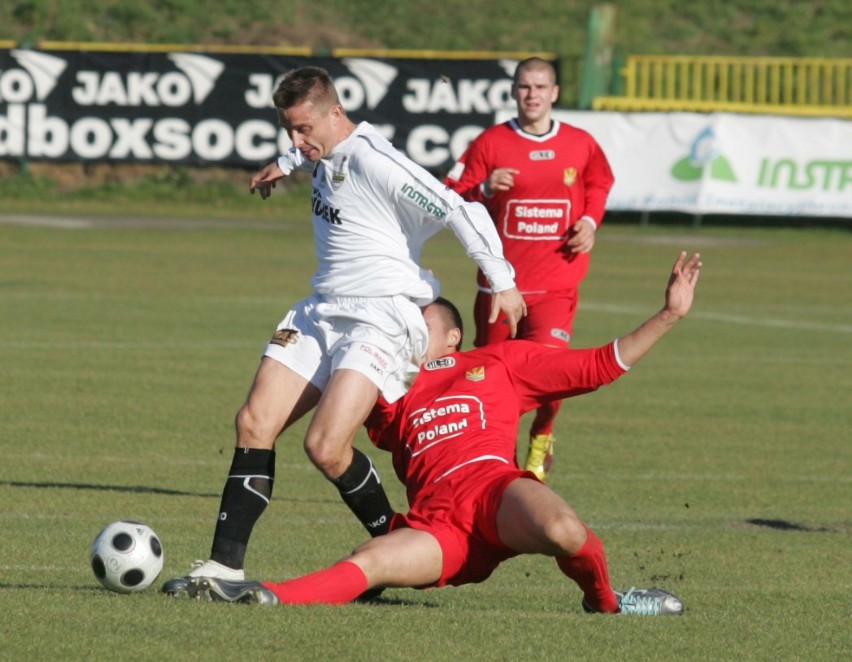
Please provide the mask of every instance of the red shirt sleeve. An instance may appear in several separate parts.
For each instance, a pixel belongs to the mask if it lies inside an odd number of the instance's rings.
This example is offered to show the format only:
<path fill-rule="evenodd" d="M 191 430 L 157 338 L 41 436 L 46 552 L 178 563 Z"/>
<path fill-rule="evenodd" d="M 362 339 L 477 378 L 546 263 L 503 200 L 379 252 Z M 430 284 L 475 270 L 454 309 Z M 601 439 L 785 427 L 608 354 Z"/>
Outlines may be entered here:
<path fill-rule="evenodd" d="M 590 147 L 590 152 L 587 164 L 583 171 L 585 198 L 585 206 L 582 214 L 593 218 L 599 226 L 603 221 L 608 194 L 614 183 L 614 177 L 607 159 L 601 148 L 592 137 L 588 136 Z"/>
<path fill-rule="evenodd" d="M 486 134 L 484 133 L 470 143 L 468 147 L 445 179 L 445 183 L 448 187 L 461 195 L 466 201 L 483 202 L 485 198 L 481 186 L 490 174 L 491 160 L 487 152 L 488 141 L 481 138 Z M 458 178 L 454 177 L 455 171 L 460 168 L 464 168 Z"/>
<path fill-rule="evenodd" d="M 512 377 L 524 411 L 530 411 L 545 402 L 573 397 L 591 392 L 616 380 L 626 372 L 616 358 L 614 342 L 600 348 L 586 349 L 555 348 L 524 340 L 512 340 L 502 344 L 504 351 L 504 361 Z"/>
<path fill-rule="evenodd" d="M 396 412 L 396 406 L 387 403 L 380 395 L 376 404 L 368 416 L 364 424 L 369 438 L 374 445 L 382 450 L 392 451 L 394 441 L 399 441 L 399 434 L 394 421 Z"/>

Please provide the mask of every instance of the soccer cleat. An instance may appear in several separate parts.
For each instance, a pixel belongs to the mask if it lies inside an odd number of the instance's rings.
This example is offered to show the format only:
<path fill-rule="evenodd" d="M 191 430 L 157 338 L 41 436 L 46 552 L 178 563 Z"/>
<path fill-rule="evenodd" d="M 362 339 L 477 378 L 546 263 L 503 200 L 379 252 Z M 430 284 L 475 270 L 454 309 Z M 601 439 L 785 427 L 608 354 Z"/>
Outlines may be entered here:
<path fill-rule="evenodd" d="M 190 580 L 187 592 L 191 598 L 203 601 L 214 601 L 263 605 L 276 605 L 280 603 L 278 597 L 270 590 L 257 581 L 230 581 L 222 578 L 206 577 L 195 577 Z"/>
<path fill-rule="evenodd" d="M 220 578 L 232 581 L 240 581 L 245 579 L 244 569 L 234 569 L 211 560 L 204 562 L 197 559 L 192 565 L 192 570 L 185 576 L 170 579 L 163 584 L 161 591 L 162 592 L 173 597 L 179 597 L 182 595 L 187 595 L 187 591 L 193 578 L 202 577 L 213 577 Z"/>
<path fill-rule="evenodd" d="M 555 439 L 552 434 L 540 434 L 531 437 L 525 467 L 525 469 L 535 474 L 540 480 L 544 481 L 553 461 L 553 447 Z"/>
<path fill-rule="evenodd" d="M 672 615 L 682 615 L 684 610 L 681 600 L 674 595 L 666 591 L 654 588 L 644 589 L 637 589 L 633 587 L 626 591 L 614 591 L 619 607 L 619 613 L 625 615 L 655 616 Z M 599 613 L 594 609 L 584 599 L 582 603 L 583 609 L 589 613 Z"/>

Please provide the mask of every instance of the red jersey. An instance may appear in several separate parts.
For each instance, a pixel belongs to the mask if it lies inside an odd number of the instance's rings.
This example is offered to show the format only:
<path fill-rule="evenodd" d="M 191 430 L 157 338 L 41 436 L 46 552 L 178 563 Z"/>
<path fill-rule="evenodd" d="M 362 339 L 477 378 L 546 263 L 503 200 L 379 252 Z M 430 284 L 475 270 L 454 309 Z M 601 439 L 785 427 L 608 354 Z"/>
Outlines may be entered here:
<path fill-rule="evenodd" d="M 458 352 L 424 364 L 413 386 L 403 398 L 389 405 L 381 397 L 366 422 L 368 434 L 375 445 L 392 453 L 395 472 L 407 488 L 409 504 L 413 506 L 416 496 L 460 469 L 477 462 L 496 461 L 516 466 L 516 442 L 520 416 L 548 401 L 584 394 L 612 382 L 626 371 L 616 355 L 615 343 L 596 349 L 559 349 L 524 340 L 512 340 L 465 352 Z"/>
<path fill-rule="evenodd" d="M 487 129 L 474 140 L 448 175 L 445 184 L 469 200 L 482 202 L 487 208 L 503 242 L 505 256 L 516 269 L 516 283 L 521 293 L 537 293 L 577 288 L 585 276 L 589 265 L 589 254 L 570 254 L 563 249 L 568 229 L 584 216 L 590 216 L 598 226 L 602 223 L 607 196 L 615 180 L 604 153 L 590 134 L 578 128 L 554 120 L 550 132 L 540 136 L 524 132 L 515 119 Z M 507 191 L 496 191 L 489 197 L 484 196 L 481 185 L 496 168 L 513 168 L 520 171 L 514 178 L 514 187 Z M 489 288 L 488 282 L 480 271 L 477 281 L 482 288 Z"/>

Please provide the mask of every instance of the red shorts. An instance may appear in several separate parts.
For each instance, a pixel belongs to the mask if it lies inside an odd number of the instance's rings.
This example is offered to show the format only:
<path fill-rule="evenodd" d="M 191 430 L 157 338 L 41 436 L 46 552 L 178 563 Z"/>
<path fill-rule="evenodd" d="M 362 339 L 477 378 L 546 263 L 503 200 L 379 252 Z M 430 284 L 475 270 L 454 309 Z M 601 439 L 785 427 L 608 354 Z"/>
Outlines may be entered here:
<path fill-rule="evenodd" d="M 443 555 L 441 578 L 432 586 L 457 585 L 480 582 L 488 578 L 500 563 L 519 554 L 502 544 L 497 533 L 496 518 L 505 490 L 511 482 L 522 477 L 537 480 L 536 475 L 498 461 L 486 461 L 468 466 L 445 478 L 417 496 L 408 514 L 395 514 L 390 529 L 407 527 L 430 533 L 439 541 Z"/>
<path fill-rule="evenodd" d="M 568 345 L 573 331 L 573 323 L 577 308 L 578 298 L 578 289 L 552 292 L 544 294 L 523 295 L 527 306 L 527 314 L 519 323 L 517 337 L 556 347 L 564 347 Z M 476 297 L 474 307 L 474 318 L 476 329 L 475 346 L 479 347 L 509 339 L 511 330 L 502 311 L 495 324 L 488 324 L 491 306 L 492 294 L 479 291 Z"/>

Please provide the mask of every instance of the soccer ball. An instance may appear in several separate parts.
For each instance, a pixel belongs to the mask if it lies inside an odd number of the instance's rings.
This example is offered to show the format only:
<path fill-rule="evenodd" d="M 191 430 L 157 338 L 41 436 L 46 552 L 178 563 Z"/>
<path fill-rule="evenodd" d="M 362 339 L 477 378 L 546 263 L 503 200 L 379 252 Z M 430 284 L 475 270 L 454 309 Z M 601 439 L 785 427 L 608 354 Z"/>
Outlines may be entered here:
<path fill-rule="evenodd" d="M 97 536 L 92 545 L 90 560 L 93 572 L 102 585 L 110 590 L 121 593 L 131 593 L 144 590 L 156 580 L 162 570 L 164 562 L 164 554 L 158 535 L 149 527 L 137 521 L 124 520 L 114 522 L 106 526 Z"/>

